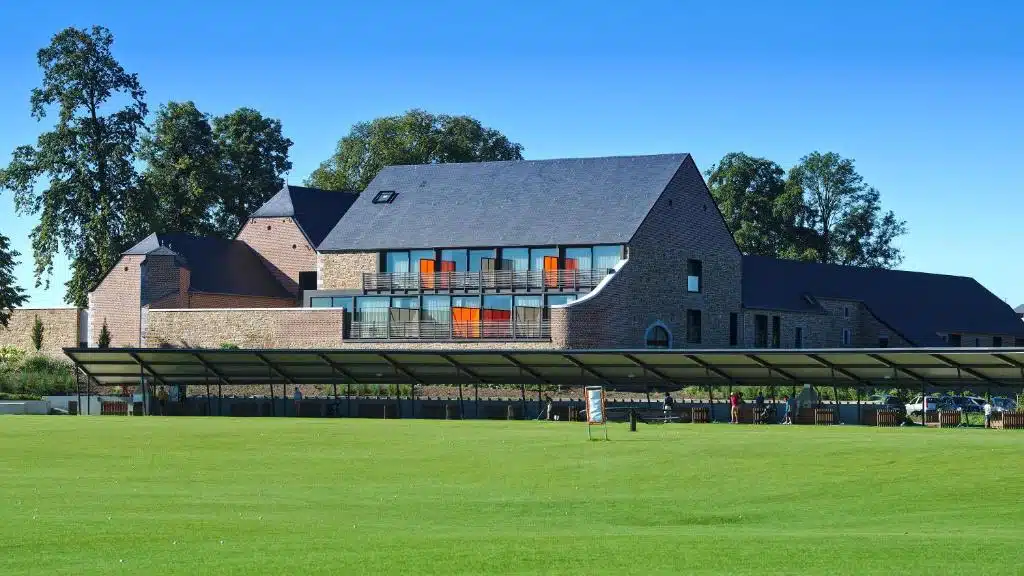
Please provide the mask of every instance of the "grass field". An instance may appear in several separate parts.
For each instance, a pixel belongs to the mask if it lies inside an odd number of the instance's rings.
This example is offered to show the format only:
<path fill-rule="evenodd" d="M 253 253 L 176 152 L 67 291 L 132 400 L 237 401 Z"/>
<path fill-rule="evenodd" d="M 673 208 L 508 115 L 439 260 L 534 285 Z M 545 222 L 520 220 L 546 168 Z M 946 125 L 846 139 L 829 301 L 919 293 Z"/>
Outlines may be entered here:
<path fill-rule="evenodd" d="M 1024 435 L 1011 431 L 677 425 L 643 426 L 634 435 L 621 425 L 610 428 L 611 442 L 587 442 L 584 427 L 570 423 L 191 418 L 0 417 L 0 574 L 170 574 L 546 573 L 831 574 L 1021 574 L 1024 566 Z"/>

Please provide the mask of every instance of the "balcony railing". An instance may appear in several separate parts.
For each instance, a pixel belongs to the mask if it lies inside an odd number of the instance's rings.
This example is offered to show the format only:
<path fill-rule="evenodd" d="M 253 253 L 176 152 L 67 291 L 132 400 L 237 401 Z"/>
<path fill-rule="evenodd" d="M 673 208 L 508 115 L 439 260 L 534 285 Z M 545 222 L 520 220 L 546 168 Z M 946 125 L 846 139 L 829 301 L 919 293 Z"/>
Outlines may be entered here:
<path fill-rule="evenodd" d="M 611 269 L 584 269 L 580 270 L 502 270 L 471 272 L 462 271 L 422 273 L 418 272 L 362 273 L 362 289 L 367 292 L 422 291 L 447 292 L 468 292 L 486 290 L 573 290 L 594 288 L 606 276 L 610 273 Z"/>
<path fill-rule="evenodd" d="M 353 339 L 372 339 L 376 340 L 393 339 L 436 340 L 545 340 L 550 339 L 550 323 L 546 320 L 541 321 L 459 322 L 442 323 L 438 322 L 388 322 L 384 321 L 364 322 L 355 321 L 350 324 L 348 338 Z"/>

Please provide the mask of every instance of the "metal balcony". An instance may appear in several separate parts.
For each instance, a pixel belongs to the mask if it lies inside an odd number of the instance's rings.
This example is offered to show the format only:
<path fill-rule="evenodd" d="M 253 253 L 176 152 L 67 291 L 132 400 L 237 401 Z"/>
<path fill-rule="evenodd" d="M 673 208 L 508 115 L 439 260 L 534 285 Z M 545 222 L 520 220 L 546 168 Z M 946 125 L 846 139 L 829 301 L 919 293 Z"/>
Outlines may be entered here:
<path fill-rule="evenodd" d="M 364 322 L 352 321 L 349 327 L 347 338 L 355 340 L 387 340 L 391 339 L 404 340 L 470 341 L 479 340 L 550 340 L 550 323 L 546 319 L 541 321 L 461 322 L 408 322 L 382 321 Z"/>
<path fill-rule="evenodd" d="M 415 292 L 451 293 L 507 290 L 512 291 L 575 291 L 581 289 L 593 289 L 606 276 L 611 273 L 611 269 L 586 269 L 582 270 L 532 270 L 528 271 L 504 270 L 469 272 L 464 271 L 423 273 L 416 272 L 362 273 L 362 290 L 372 293 Z"/>

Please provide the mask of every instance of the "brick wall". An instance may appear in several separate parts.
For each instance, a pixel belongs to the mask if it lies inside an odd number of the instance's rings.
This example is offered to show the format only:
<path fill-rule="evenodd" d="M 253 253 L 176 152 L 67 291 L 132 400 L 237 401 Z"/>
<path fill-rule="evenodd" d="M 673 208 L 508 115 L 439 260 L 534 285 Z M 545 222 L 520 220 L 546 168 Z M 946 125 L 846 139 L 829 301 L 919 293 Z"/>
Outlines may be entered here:
<path fill-rule="evenodd" d="M 888 347 L 906 347 L 911 345 L 876 317 L 861 303 L 852 301 L 817 299 L 824 312 L 764 310 L 749 309 L 744 311 L 741 343 L 746 347 L 752 348 L 756 346 L 755 316 L 762 315 L 767 316 L 768 336 L 768 346 L 771 347 L 773 332 L 773 316 L 780 316 L 780 348 L 795 348 L 796 328 L 802 328 L 802 348 L 843 348 L 843 331 L 848 328 L 851 338 L 849 347 L 860 348 L 874 348 L 879 346 L 879 338 L 884 335 L 889 339 Z"/>
<path fill-rule="evenodd" d="M 688 157 L 629 244 L 629 260 L 603 288 L 585 299 L 566 307 L 566 347 L 573 348 L 615 347 L 644 348 L 646 329 L 658 320 L 670 329 L 673 348 L 698 348 L 727 347 L 729 342 L 729 314 L 741 310 L 741 256 L 693 160 Z M 686 336 L 686 312 L 689 308 L 701 311 L 701 343 L 688 343 Z M 699 293 L 687 293 L 687 263 L 689 259 L 701 260 L 703 284 Z"/>
<path fill-rule="evenodd" d="M 299 272 L 317 271 L 317 254 L 293 218 L 251 218 L 238 234 L 237 239 L 246 243 L 259 254 L 267 267 L 284 287 L 294 294 L 299 294 Z"/>
<path fill-rule="evenodd" d="M 223 343 L 231 343 L 243 348 L 337 348 L 342 343 L 343 313 L 341 309 L 284 308 L 264 309 L 184 309 L 150 310 L 148 314 L 146 344 L 155 347 L 159 346 L 217 348 Z"/>
<path fill-rule="evenodd" d="M 362 289 L 362 273 L 375 273 L 379 271 L 379 255 L 375 252 L 356 252 L 352 253 L 319 253 L 318 271 L 319 269 L 318 282 L 320 289 Z"/>
<path fill-rule="evenodd" d="M 62 347 L 76 347 L 79 343 L 79 324 L 80 310 L 76 308 L 18 308 L 13 311 L 6 328 L 0 325 L 0 347 L 12 347 L 27 351 L 34 351 L 31 335 L 36 316 L 43 322 L 44 330 L 41 352 L 53 357 L 64 358 Z"/>
<path fill-rule="evenodd" d="M 189 273 L 187 269 L 180 265 L 175 257 L 170 255 L 150 255 L 145 258 L 140 267 L 141 279 L 141 305 L 152 305 L 158 302 L 164 307 L 181 307 L 185 305 L 187 294 Z"/>
<path fill-rule="evenodd" d="M 105 320 L 111 337 L 111 347 L 139 346 L 141 283 L 141 274 L 140 265 L 144 257 L 140 255 L 124 255 L 117 263 L 94 291 L 89 294 L 89 345 L 95 347 Z"/>

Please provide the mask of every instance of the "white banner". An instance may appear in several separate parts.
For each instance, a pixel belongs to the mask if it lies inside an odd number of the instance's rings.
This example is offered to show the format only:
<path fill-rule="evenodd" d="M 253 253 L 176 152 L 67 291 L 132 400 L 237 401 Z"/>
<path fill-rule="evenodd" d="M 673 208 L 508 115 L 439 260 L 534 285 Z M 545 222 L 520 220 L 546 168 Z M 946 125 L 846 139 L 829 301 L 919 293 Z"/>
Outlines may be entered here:
<path fill-rule="evenodd" d="M 588 423 L 593 424 L 605 424 L 604 401 L 604 393 L 602 387 L 586 387 L 587 403 L 587 411 Z"/>

